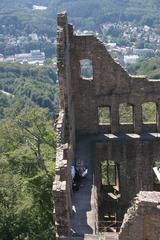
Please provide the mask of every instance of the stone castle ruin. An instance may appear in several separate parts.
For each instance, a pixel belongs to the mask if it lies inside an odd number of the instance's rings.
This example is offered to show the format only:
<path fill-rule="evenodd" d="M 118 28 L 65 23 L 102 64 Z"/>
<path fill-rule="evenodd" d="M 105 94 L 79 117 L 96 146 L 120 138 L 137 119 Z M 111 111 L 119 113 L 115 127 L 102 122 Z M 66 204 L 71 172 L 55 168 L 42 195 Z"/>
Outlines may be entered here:
<path fill-rule="evenodd" d="M 96 239 L 145 240 L 160 240 L 160 188 L 160 184 L 156 181 L 153 170 L 160 158 L 160 82 L 155 80 L 149 80 L 144 77 L 132 77 L 118 64 L 112 58 L 101 41 L 91 35 L 76 35 L 73 31 L 73 26 L 67 23 L 67 14 L 63 12 L 58 15 L 57 44 L 57 57 L 60 101 L 60 110 L 56 125 L 57 137 L 56 174 L 53 186 L 53 192 L 55 205 L 54 216 L 57 232 L 57 239 Z M 71 166 L 80 167 L 82 164 L 88 167 L 88 176 L 82 180 L 78 191 L 73 192 L 72 187 Z M 145 111 L 149 103 L 155 105 L 155 118 L 153 122 L 146 122 Z M 126 111 L 128 122 L 122 121 Z M 127 109 L 121 114 L 121 107 Z"/>

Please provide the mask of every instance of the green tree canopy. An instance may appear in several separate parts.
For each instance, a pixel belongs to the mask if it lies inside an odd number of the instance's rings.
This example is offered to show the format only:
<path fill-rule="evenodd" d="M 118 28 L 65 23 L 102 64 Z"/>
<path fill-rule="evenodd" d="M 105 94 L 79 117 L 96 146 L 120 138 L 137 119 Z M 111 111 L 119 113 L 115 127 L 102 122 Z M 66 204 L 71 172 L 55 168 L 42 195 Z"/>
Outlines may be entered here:
<path fill-rule="evenodd" d="M 38 240 L 53 239 L 54 231 L 52 216 L 53 208 L 51 191 L 54 172 L 55 144 L 55 134 L 53 129 L 52 122 L 46 109 L 38 108 L 33 108 L 17 116 L 15 120 L 0 120 L 0 164 L 1 168 L 0 173 L 0 212 L 1 216 L 0 221 L 0 239 L 5 240 L 25 240 Z"/>

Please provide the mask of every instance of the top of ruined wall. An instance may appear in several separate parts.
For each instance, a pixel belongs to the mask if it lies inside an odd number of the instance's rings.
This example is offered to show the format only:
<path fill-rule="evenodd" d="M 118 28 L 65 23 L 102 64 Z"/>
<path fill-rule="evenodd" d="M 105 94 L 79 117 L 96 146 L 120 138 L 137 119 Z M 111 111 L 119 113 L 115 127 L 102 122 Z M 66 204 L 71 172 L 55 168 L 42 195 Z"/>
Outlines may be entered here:
<path fill-rule="evenodd" d="M 73 28 L 72 26 L 68 24 L 67 16 L 66 12 L 63 12 L 58 14 L 57 19 L 57 71 L 59 83 L 60 103 L 60 107 L 65 109 L 68 108 L 69 99 L 71 98 L 72 94 L 70 90 L 70 85 L 69 83 L 71 78 L 70 61 L 70 52 L 69 54 L 70 48 L 70 42 L 72 38 L 73 34 Z"/>
<path fill-rule="evenodd" d="M 139 133 L 153 131 L 159 131 L 156 125 L 152 128 L 144 128 L 142 122 L 142 118 L 141 105 L 146 102 L 155 102 L 158 106 L 160 102 L 159 92 L 160 92 L 160 81 L 152 81 L 142 77 L 132 77 L 118 64 L 114 61 L 100 40 L 93 36 L 78 36 L 74 34 L 72 26 L 68 24 L 66 12 L 58 15 L 58 32 L 61 36 L 61 38 L 57 38 L 58 50 L 58 72 L 60 89 L 61 107 L 67 107 L 74 104 L 72 113 L 75 117 L 75 129 L 77 135 L 88 134 L 94 134 L 103 132 L 103 129 L 99 127 L 98 112 L 98 107 L 105 106 L 110 107 L 111 115 L 111 124 L 110 128 L 104 128 L 104 132 L 108 131 L 112 133 L 118 133 L 122 131 L 119 123 L 118 108 L 120 103 L 126 103 L 133 106 L 135 108 L 134 123 L 135 125 L 130 132 L 134 132 Z M 93 70 L 93 79 L 89 80 L 85 79 L 80 76 L 80 60 L 87 59 L 92 60 Z M 128 131 L 127 128 L 123 128 L 123 132 Z M 71 115 L 70 110 L 68 115 Z"/>
<path fill-rule="evenodd" d="M 124 219 L 120 232 L 119 239 L 122 240 L 128 240 L 132 239 L 133 240 L 142 239 L 159 240 L 160 238 L 160 231 L 159 227 L 160 217 L 160 193 L 158 192 L 140 192 L 135 199 L 135 200 L 131 208 L 128 209 L 127 214 L 126 213 Z"/>

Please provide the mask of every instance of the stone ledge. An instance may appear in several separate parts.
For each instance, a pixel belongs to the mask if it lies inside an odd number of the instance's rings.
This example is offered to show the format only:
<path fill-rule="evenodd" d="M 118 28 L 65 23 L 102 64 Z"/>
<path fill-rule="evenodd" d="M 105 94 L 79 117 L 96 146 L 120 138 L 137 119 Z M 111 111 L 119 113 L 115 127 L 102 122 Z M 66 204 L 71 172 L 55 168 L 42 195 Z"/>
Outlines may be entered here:
<path fill-rule="evenodd" d="M 65 192 L 67 188 L 65 187 L 67 186 L 66 181 L 54 181 L 52 190 L 55 192 Z"/>

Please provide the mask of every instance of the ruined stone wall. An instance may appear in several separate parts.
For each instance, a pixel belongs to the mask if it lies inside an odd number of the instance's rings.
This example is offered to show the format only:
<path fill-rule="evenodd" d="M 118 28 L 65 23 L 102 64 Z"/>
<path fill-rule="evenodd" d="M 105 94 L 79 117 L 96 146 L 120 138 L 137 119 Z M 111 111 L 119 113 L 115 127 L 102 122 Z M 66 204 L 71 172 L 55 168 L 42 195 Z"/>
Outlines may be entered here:
<path fill-rule="evenodd" d="M 111 58 L 104 45 L 97 39 L 93 36 L 74 36 L 71 45 L 70 60 L 71 58 L 71 84 L 73 89 L 73 93 L 75 105 L 76 131 L 78 135 L 86 134 L 90 134 L 102 132 L 106 133 L 107 132 L 115 133 L 124 132 L 133 132 L 137 133 L 146 132 L 151 132 L 159 131 L 159 111 L 160 105 L 159 100 L 160 82 L 147 80 L 146 78 L 140 77 L 132 77 L 126 73 L 124 69 Z M 142 122 L 142 110 L 141 105 L 146 102 L 153 102 L 157 104 L 157 125 L 144 125 Z M 126 103 L 133 106 L 134 115 L 133 126 L 124 125 L 122 127 L 119 123 L 119 103 Z M 111 125 L 110 127 L 98 125 L 98 106 L 109 106 L 111 110 Z M 93 80 L 88 80 L 80 76 L 80 59 L 91 59 L 93 66 Z"/>
<path fill-rule="evenodd" d="M 68 122 L 68 135 L 74 146 L 76 136 L 88 134 L 111 133 L 132 133 L 155 132 L 159 132 L 160 128 L 160 99 L 159 95 L 160 89 L 160 81 L 149 80 L 143 77 L 132 77 L 118 64 L 114 61 L 101 41 L 93 36 L 88 35 L 84 36 L 75 35 L 72 25 L 68 24 L 66 13 L 60 13 L 58 17 L 57 48 L 57 58 L 58 74 L 60 94 L 60 106 L 64 109 L 66 118 Z M 154 102 L 157 107 L 157 123 L 153 124 L 144 124 L 142 121 L 142 104 L 147 102 Z M 125 103 L 133 107 L 133 124 L 120 124 L 119 119 L 119 106 L 121 103 Z M 91 60 L 93 68 L 93 78 L 88 79 L 81 77 L 80 60 L 87 59 Z M 111 122 L 110 126 L 106 125 L 100 125 L 98 117 L 98 108 L 103 106 L 108 106 L 110 109 L 110 118 Z"/>
<path fill-rule="evenodd" d="M 57 67 L 58 71 L 57 72 L 58 76 L 59 88 L 60 108 L 64 109 L 66 121 L 67 121 L 66 128 L 66 133 L 68 134 L 68 138 L 71 143 L 74 149 L 75 136 L 75 132 L 74 107 L 73 95 L 71 83 L 71 72 L 70 51 L 70 45 L 72 41 L 73 35 L 73 28 L 72 26 L 68 24 L 67 15 L 66 13 L 59 13 L 57 19 Z"/>
<path fill-rule="evenodd" d="M 99 193 L 101 190 L 101 162 L 107 160 L 111 160 L 118 164 L 119 164 L 119 168 L 120 190 L 121 195 L 120 202 L 123 204 L 128 204 L 136 194 L 140 191 L 153 191 L 154 187 L 153 175 L 153 171 L 152 166 L 153 168 L 155 162 L 160 154 L 160 141 L 159 137 L 148 136 L 148 140 L 146 135 L 132 135 L 131 137 L 125 136 L 111 139 L 107 138 L 105 143 L 103 142 L 96 143 L 96 157 L 97 163 L 96 167 L 97 171 L 98 187 Z"/>
<path fill-rule="evenodd" d="M 120 164 L 120 183 L 121 199 L 122 203 L 126 204 L 141 190 L 153 190 L 153 176 L 152 167 L 159 154 L 160 149 L 159 136 L 151 136 L 146 138 L 142 133 L 156 132 L 160 132 L 160 81 L 149 80 L 143 77 L 135 77 L 128 75 L 124 69 L 112 59 L 102 42 L 93 36 L 79 36 L 73 33 L 73 27 L 67 23 L 67 13 L 59 13 L 57 21 L 57 60 L 60 103 L 60 112 L 56 127 L 57 133 L 56 175 L 53 186 L 53 190 L 55 205 L 55 219 L 58 235 L 68 234 L 70 227 L 71 205 L 72 205 L 71 198 L 72 193 L 71 186 L 71 178 L 70 173 L 71 165 L 75 163 L 76 141 L 80 136 L 90 134 L 96 136 L 102 133 L 109 133 L 116 134 L 115 139 L 104 139 L 96 144 L 96 161 L 95 165 L 97 170 L 98 190 L 100 191 L 101 187 L 100 178 L 101 178 L 100 163 L 105 160 L 112 160 Z M 157 122 L 154 124 L 144 124 L 142 121 L 142 104 L 147 102 L 154 102 L 157 107 Z M 126 103 L 133 107 L 133 124 L 120 124 L 119 119 L 119 104 Z M 93 78 L 88 79 L 81 77 L 80 60 L 87 59 L 92 60 L 93 72 Z M 110 108 L 110 117 L 111 121 L 110 125 L 100 125 L 98 117 L 98 107 L 106 106 Z M 129 136 L 121 137 L 121 133 L 135 133 L 140 135 Z"/>
<path fill-rule="evenodd" d="M 160 193 L 158 192 L 140 192 L 137 196 L 131 208 L 130 207 L 125 215 L 123 223 L 120 232 L 119 236 L 119 240 L 159 240 L 160 238 Z"/>
<path fill-rule="evenodd" d="M 55 222 L 57 229 L 57 237 L 66 234 L 70 231 L 70 217 L 72 213 L 72 207 L 71 196 L 72 192 L 71 169 L 72 162 L 74 159 L 75 137 L 74 112 L 74 106 L 70 83 L 70 60 L 69 47 L 72 36 L 72 27 L 68 25 L 66 13 L 62 13 L 58 15 L 57 22 L 57 61 L 58 73 L 59 89 L 60 105 L 60 109 L 59 116 L 56 122 L 57 143 L 56 156 L 56 160 L 55 177 L 53 185 L 53 192 L 55 208 L 54 212 L 54 216 Z"/>
<path fill-rule="evenodd" d="M 58 118 L 57 123 L 57 143 L 56 156 L 55 177 L 53 185 L 53 192 L 55 209 L 54 210 L 54 217 L 55 223 L 57 230 L 58 235 L 65 234 L 63 233 L 68 233 L 70 228 L 70 216 L 72 208 L 71 205 L 71 188 L 70 167 L 70 155 L 69 157 L 70 150 L 68 144 L 65 140 L 65 127 L 66 125 L 64 112 L 62 111 L 61 111 Z"/>

